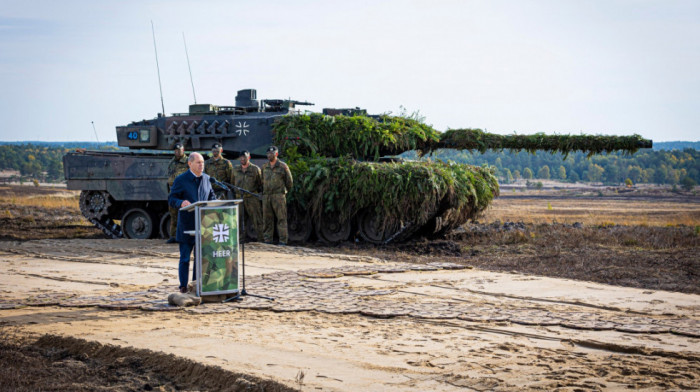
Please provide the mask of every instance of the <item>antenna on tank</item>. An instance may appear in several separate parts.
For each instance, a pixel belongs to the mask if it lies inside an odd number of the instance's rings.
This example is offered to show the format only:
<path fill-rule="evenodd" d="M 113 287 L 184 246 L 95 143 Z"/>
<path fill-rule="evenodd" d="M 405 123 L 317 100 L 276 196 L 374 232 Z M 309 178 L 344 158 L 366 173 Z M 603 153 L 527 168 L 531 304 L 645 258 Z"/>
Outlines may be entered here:
<path fill-rule="evenodd" d="M 192 75 L 190 63 L 184 32 L 182 33 L 183 37 L 183 41 L 186 54 L 187 61 L 190 77 L 192 88 L 193 95 L 194 99 L 194 104 L 197 104 L 196 96 L 195 91 L 195 87 L 194 87 Z"/>
<path fill-rule="evenodd" d="M 162 87 L 159 68 L 157 50 L 155 37 L 154 26 L 152 21 L 151 19 L 152 31 L 153 39 L 155 54 L 157 69 L 159 85 L 162 110 L 163 116 L 165 116 L 165 112 L 163 98 Z"/>
<path fill-rule="evenodd" d="M 94 125 L 94 121 L 91 121 L 92 127 L 93 127 L 93 131 L 94 131 L 97 142 L 99 143 L 99 139 Z"/>

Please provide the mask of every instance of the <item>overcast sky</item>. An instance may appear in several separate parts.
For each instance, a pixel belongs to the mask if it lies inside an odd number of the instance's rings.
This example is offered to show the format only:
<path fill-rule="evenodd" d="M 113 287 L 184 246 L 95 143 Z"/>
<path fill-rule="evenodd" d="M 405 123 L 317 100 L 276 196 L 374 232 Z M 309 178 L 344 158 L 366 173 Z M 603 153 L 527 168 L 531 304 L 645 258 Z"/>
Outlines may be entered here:
<path fill-rule="evenodd" d="M 0 0 L 0 98 L 0 140 L 94 141 L 93 120 L 100 141 L 116 140 L 115 126 L 158 115 L 161 106 L 151 26 L 154 22 L 166 113 L 185 112 L 194 101 L 183 41 L 185 33 L 198 104 L 233 105 L 237 89 L 256 88 L 260 99 L 289 98 L 314 102 L 314 112 L 326 107 L 362 107 L 373 113 L 417 111 L 438 130 L 473 127 L 496 133 L 544 133 L 639 134 L 655 141 L 700 140 L 700 1 L 531 0 L 489 1 L 408 1 L 404 0 L 338 1 L 96 1 L 23 1 Z"/>

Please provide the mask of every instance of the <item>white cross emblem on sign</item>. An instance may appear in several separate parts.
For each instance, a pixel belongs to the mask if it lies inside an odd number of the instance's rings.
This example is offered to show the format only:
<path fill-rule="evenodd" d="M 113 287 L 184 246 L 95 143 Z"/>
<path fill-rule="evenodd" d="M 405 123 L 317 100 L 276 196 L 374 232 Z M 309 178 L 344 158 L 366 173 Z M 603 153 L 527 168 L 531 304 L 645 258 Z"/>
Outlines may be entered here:
<path fill-rule="evenodd" d="M 214 241 L 218 243 L 224 242 L 228 241 L 229 235 L 229 226 L 226 224 L 216 224 L 214 227 L 213 231 Z"/>
<path fill-rule="evenodd" d="M 247 136 L 247 135 L 250 130 L 246 128 L 250 127 L 249 126 L 246 121 L 245 121 L 241 123 L 240 121 L 235 125 L 237 129 L 235 130 L 238 134 L 239 136 L 244 135 L 242 136 Z"/>

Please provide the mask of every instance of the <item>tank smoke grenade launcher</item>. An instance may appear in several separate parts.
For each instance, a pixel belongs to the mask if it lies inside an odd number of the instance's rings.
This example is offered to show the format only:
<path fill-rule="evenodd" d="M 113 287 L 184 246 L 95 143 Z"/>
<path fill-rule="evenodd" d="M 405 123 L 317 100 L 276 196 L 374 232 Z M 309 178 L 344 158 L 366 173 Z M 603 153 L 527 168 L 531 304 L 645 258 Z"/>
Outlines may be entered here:
<path fill-rule="evenodd" d="M 233 107 L 204 104 L 190 105 L 189 111 L 135 122 L 116 128 L 118 144 L 135 151 L 117 152 L 90 151 L 69 153 L 64 156 L 64 169 L 69 189 L 81 190 L 80 207 L 84 216 L 110 237 L 147 238 L 168 237 L 169 217 L 167 203 L 167 166 L 173 155 L 162 153 L 172 150 L 176 143 L 182 143 L 187 151 L 208 150 L 216 143 L 221 144 L 224 156 L 233 160 L 247 149 L 255 162 L 262 163 L 267 147 L 273 144 L 280 147 L 280 156 L 291 168 L 295 183 L 288 195 L 288 224 L 290 241 L 305 242 L 314 237 L 324 242 L 337 243 L 356 237 L 377 244 L 406 240 L 417 235 L 439 236 L 474 218 L 485 209 L 498 194 L 499 186 L 490 168 L 434 161 L 404 161 L 388 157 L 415 149 L 425 155 L 438 149 L 475 150 L 481 152 L 491 149 L 562 152 L 583 151 L 590 155 L 615 151 L 635 152 L 638 148 L 651 148 L 652 142 L 639 136 L 563 135 L 497 135 L 474 129 L 456 129 L 440 132 L 425 124 L 408 118 L 385 115 L 369 115 L 362 109 L 324 109 L 323 113 L 299 114 L 297 108 L 312 103 L 285 99 L 257 99 L 256 89 L 239 90 Z M 257 238 L 252 225 L 247 225 L 246 236 Z"/>

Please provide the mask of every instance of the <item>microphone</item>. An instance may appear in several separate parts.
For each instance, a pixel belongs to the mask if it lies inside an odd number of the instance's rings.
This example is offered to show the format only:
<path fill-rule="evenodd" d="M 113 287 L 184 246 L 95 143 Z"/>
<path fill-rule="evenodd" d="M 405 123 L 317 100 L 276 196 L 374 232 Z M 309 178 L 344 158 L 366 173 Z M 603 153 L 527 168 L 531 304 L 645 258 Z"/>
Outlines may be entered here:
<path fill-rule="evenodd" d="M 210 177 L 210 182 L 212 185 L 216 185 L 228 191 L 230 191 L 230 190 L 226 185 L 221 182 L 220 182 L 215 179 L 216 178 Z"/>

